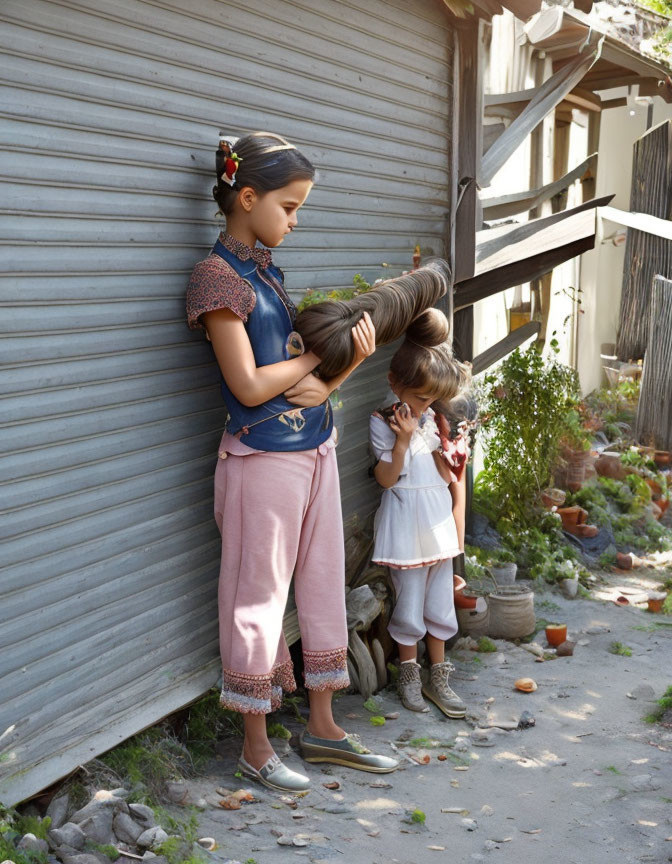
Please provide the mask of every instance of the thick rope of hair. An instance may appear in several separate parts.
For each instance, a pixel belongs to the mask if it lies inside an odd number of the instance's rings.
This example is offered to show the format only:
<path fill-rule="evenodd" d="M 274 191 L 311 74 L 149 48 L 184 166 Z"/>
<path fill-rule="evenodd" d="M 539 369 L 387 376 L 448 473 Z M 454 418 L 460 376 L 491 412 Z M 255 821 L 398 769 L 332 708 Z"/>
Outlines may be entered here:
<path fill-rule="evenodd" d="M 365 312 L 369 314 L 376 329 L 376 346 L 389 344 L 403 335 L 413 321 L 427 309 L 435 304 L 450 289 L 452 282 L 449 266 L 441 259 L 436 259 L 429 264 L 406 275 L 391 279 L 377 285 L 368 291 L 350 300 L 340 301 L 326 301 L 307 307 L 297 317 L 295 327 L 302 337 L 306 349 L 313 351 L 321 360 L 318 370 L 325 378 L 333 377 L 345 370 L 353 360 L 354 348 L 351 331 Z"/>

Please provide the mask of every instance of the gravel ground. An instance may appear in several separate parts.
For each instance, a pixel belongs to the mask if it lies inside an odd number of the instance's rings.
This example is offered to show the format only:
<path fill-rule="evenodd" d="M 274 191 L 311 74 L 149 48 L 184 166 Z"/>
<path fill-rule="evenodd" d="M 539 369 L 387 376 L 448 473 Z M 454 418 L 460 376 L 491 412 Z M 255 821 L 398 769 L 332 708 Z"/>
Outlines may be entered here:
<path fill-rule="evenodd" d="M 638 592 L 657 585 L 645 575 L 616 575 L 590 599 L 566 600 L 555 592 L 536 597 L 538 618 L 566 621 L 575 656 L 538 662 L 524 649 L 499 640 L 497 653 L 451 652 L 456 668 L 452 683 L 470 707 L 466 721 L 447 720 L 435 708 L 424 716 L 404 710 L 392 689 L 380 694 L 379 714 L 400 714 L 376 728 L 359 695 L 344 695 L 335 702 L 337 720 L 373 749 L 392 755 L 394 745 L 402 751 L 401 767 L 392 775 L 374 775 L 335 766 L 303 765 L 293 745 L 285 761 L 313 777 L 313 788 L 304 798 L 288 799 L 233 776 L 240 740 L 222 741 L 219 757 L 193 786 L 192 797 L 203 797 L 210 805 L 199 814 L 201 836 L 216 838 L 212 861 L 265 864 L 293 860 L 380 864 L 455 861 L 542 862 L 553 856 L 568 864 L 672 861 L 672 727 L 644 723 L 642 719 L 672 681 L 672 627 L 654 623 L 672 621 L 632 606 L 618 607 L 610 599 L 624 593 L 636 600 Z M 218 806 L 217 786 L 234 790 L 250 787 L 257 800 L 231 812 Z M 522 676 L 534 677 L 539 689 L 529 695 L 514 690 L 514 681 Z M 507 731 L 490 724 L 515 725 L 525 710 L 536 720 L 534 727 Z M 614 640 L 630 647 L 633 656 L 616 656 L 608 650 Z M 277 716 L 295 734 L 302 725 L 285 714 Z M 413 810 L 425 813 L 424 824 L 412 821 Z M 327 789 L 324 784 L 337 781 L 340 789 Z"/>

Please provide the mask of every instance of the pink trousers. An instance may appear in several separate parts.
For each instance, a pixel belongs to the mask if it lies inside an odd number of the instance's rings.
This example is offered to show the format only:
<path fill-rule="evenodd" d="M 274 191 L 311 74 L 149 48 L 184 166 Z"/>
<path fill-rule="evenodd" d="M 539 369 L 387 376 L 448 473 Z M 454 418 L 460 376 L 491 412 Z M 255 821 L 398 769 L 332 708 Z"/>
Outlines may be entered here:
<path fill-rule="evenodd" d="M 219 623 L 223 681 L 221 700 L 223 706 L 244 713 L 265 714 L 280 707 L 283 692 L 296 689 L 291 659 L 281 627 L 292 575 L 303 648 L 305 687 L 314 690 L 336 690 L 349 686 L 346 662 L 348 638 L 345 611 L 343 533 L 337 461 L 331 441 L 313 450 L 297 452 L 263 452 L 219 458 L 215 476 L 215 517 L 223 540 L 219 585 Z"/>

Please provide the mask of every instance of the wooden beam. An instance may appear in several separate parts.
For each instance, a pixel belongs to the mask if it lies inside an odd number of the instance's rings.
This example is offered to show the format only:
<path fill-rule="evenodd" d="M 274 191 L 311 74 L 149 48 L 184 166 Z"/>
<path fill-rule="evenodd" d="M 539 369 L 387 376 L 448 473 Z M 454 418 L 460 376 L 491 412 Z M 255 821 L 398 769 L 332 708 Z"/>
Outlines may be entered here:
<path fill-rule="evenodd" d="M 501 340 L 474 358 L 472 365 L 472 374 L 477 375 L 489 368 L 509 354 L 525 342 L 534 337 L 540 332 L 541 324 L 537 321 L 532 321 L 514 330 Z"/>
<path fill-rule="evenodd" d="M 635 73 L 623 71 L 610 77 L 599 76 L 594 78 L 586 76 L 582 83 L 588 90 L 604 90 L 624 86 L 631 86 L 642 83 L 644 81 L 653 81 L 657 83 L 657 79 L 643 79 Z"/>
<path fill-rule="evenodd" d="M 482 275 L 528 257 L 595 233 L 595 208 L 608 204 L 612 200 L 613 194 L 582 203 L 571 209 L 516 225 L 505 225 L 477 232 L 477 261 L 475 275 Z"/>
<path fill-rule="evenodd" d="M 593 234 L 582 239 L 514 263 L 491 272 L 476 276 L 456 286 L 455 293 L 455 308 L 458 310 L 516 285 L 523 284 L 541 276 L 560 264 L 594 247 L 595 235 Z"/>
<path fill-rule="evenodd" d="M 672 221 L 642 213 L 624 211 L 610 206 L 601 206 L 598 212 L 603 218 L 620 225 L 627 227 L 665 239 L 672 240 Z"/>
<path fill-rule="evenodd" d="M 482 154 L 488 151 L 497 139 L 504 131 L 506 127 L 504 123 L 498 123 L 494 124 L 482 125 L 482 133 L 483 137 L 482 146 Z"/>
<path fill-rule="evenodd" d="M 577 87 L 565 96 L 564 102 L 568 102 L 574 107 L 580 108 L 587 111 L 600 111 L 602 106 L 600 97 L 589 90 Z"/>
<path fill-rule="evenodd" d="M 455 238 L 454 279 L 458 281 L 473 275 L 475 264 L 475 238 L 480 222 L 478 191 L 482 146 L 482 76 L 480 22 L 473 19 L 467 24 L 457 24 L 454 29 L 454 63 L 456 70 L 454 86 L 458 87 L 458 107 L 457 170 L 458 187 L 455 220 Z"/>
<path fill-rule="evenodd" d="M 535 95 L 521 113 L 502 134 L 484 156 L 482 167 L 482 186 L 488 186 L 497 172 L 525 139 L 582 79 L 599 57 L 603 38 L 598 43 L 586 49 L 584 53 L 579 53 L 572 62 L 555 74 L 538 88 Z"/>
<path fill-rule="evenodd" d="M 623 107 L 627 105 L 627 97 L 616 98 L 602 101 L 602 111 L 607 110 L 612 108 Z"/>
<path fill-rule="evenodd" d="M 582 178 L 588 172 L 596 173 L 598 154 L 593 153 L 577 166 L 559 179 L 540 188 L 491 198 L 481 197 L 481 203 L 483 207 L 483 216 L 485 220 L 495 220 L 505 218 L 534 208 L 568 188 L 577 180 Z"/>

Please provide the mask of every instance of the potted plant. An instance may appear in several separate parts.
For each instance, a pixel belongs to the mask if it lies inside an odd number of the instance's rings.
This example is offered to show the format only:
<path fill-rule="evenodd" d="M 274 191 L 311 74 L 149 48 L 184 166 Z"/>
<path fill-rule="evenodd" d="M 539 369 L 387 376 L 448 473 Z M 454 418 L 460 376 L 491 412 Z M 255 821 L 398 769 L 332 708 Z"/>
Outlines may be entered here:
<path fill-rule="evenodd" d="M 513 585 L 515 581 L 517 572 L 517 565 L 515 559 L 515 555 L 509 550 L 501 547 L 492 554 L 489 559 L 489 569 L 492 576 L 498 586 L 505 585 Z"/>

